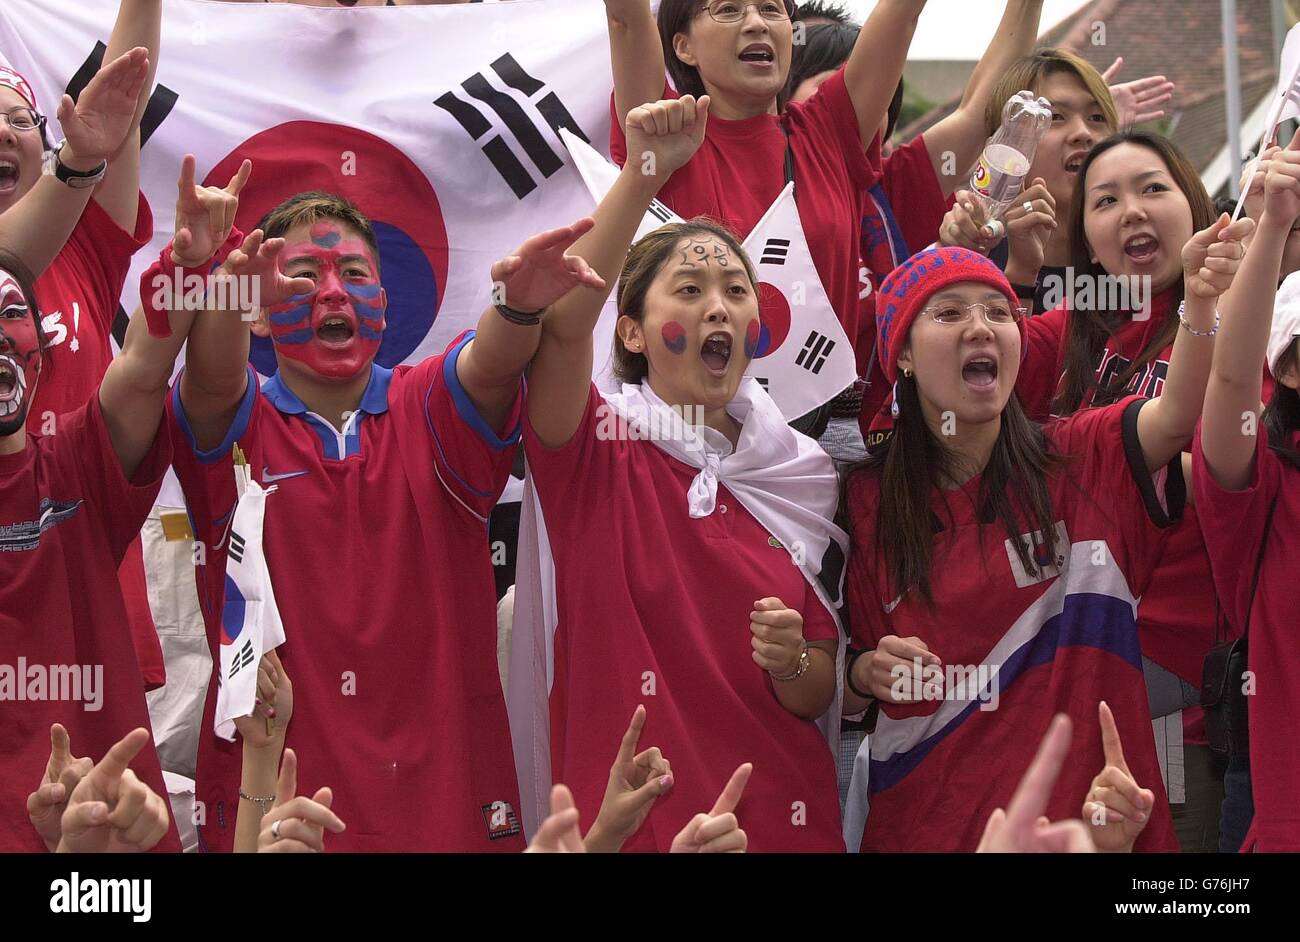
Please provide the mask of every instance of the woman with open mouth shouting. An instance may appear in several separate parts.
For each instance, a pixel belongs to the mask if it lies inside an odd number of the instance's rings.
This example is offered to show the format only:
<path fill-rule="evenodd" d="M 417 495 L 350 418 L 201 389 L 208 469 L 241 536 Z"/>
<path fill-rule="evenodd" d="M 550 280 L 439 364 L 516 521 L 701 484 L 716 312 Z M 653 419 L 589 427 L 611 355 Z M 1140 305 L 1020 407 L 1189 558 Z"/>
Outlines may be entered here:
<path fill-rule="evenodd" d="M 653 154 L 660 172 L 649 177 L 630 161 L 595 213 L 596 226 L 573 247 L 609 284 L 618 277 L 615 364 L 623 382 L 621 393 L 602 397 L 591 381 L 593 333 L 606 293 L 577 288 L 551 307 L 530 372 L 524 442 L 531 476 L 525 499 L 510 670 L 511 724 L 526 817 L 541 820 L 553 780 L 569 784 L 579 807 L 597 807 L 607 784 L 606 745 L 639 701 L 653 698 L 645 732 L 673 759 L 672 776 L 645 823 L 624 849 L 668 851 L 680 822 L 709 804 L 737 765 L 752 761 L 754 773 L 739 808 L 752 851 L 843 851 L 832 747 L 838 740 L 839 601 L 846 536 L 833 524 L 838 488 L 832 461 L 812 440 L 790 429 L 760 383 L 743 375 L 759 338 L 758 291 L 752 266 L 732 232 L 703 220 L 661 227 L 629 247 L 648 206 L 668 175 L 690 160 L 704 138 L 709 99 L 686 96 L 631 109 L 625 128 L 631 152 Z"/>
<path fill-rule="evenodd" d="M 1042 427 L 1030 419 L 1014 394 L 1025 343 L 1025 318 L 1010 283 L 991 261 L 967 249 L 946 247 L 919 253 L 889 276 L 876 307 L 882 369 L 897 384 L 894 434 L 846 481 L 846 509 L 853 535 L 847 590 L 854 643 L 844 693 L 846 716 L 877 707 L 880 715 L 850 787 L 871 797 L 860 844 L 863 851 L 974 850 L 990 811 L 1005 804 L 1015 783 L 1005 769 L 1019 768 L 1056 711 L 1070 714 L 1086 752 L 1060 777 L 1047 813 L 1053 819 L 1071 815 L 1102 760 L 1096 703 L 1105 699 L 1114 714 L 1136 783 L 1157 793 L 1138 849 L 1176 849 L 1150 730 L 1135 612 L 1162 552 L 1166 530 L 1183 510 L 1182 450 L 1191 442 L 1213 351 L 1214 299 L 1228 286 L 1241 256 L 1240 244 L 1225 237 L 1226 217 L 1188 239 L 1179 256 L 1186 272 L 1188 303 L 1160 397 L 1131 397 Z"/>

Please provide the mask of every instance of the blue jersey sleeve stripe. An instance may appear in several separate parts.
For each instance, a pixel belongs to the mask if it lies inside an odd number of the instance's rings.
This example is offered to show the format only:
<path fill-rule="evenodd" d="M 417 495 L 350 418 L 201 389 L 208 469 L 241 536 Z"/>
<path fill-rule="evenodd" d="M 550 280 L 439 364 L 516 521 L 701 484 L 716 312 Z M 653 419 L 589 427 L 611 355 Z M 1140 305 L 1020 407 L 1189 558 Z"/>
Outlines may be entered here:
<path fill-rule="evenodd" d="M 465 390 L 459 379 L 456 366 L 460 353 L 474 337 L 474 331 L 467 331 L 464 337 L 455 347 L 448 351 L 443 364 L 443 373 L 444 381 L 451 392 L 457 410 L 463 420 L 493 449 L 499 450 L 514 444 L 519 440 L 522 429 L 522 420 L 518 422 L 505 438 L 501 438 L 482 417 Z"/>
<path fill-rule="evenodd" d="M 252 406 L 258 392 L 257 374 L 249 365 L 247 389 L 225 438 L 217 447 L 208 451 L 201 451 L 198 446 L 180 395 L 181 380 L 179 376 L 175 383 L 172 392 L 175 415 L 197 460 L 204 464 L 209 464 L 229 455 L 234 444 L 246 431 L 251 416 Z"/>

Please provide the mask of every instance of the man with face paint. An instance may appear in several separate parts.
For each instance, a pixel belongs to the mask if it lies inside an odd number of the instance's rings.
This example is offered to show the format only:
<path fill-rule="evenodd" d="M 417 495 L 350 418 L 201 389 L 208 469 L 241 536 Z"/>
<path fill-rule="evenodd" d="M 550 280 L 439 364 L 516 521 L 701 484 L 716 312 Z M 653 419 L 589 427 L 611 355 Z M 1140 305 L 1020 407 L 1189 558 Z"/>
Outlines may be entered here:
<path fill-rule="evenodd" d="M 21 260 L 0 249 L 0 717 L 0 851 L 53 850 L 60 838 L 58 804 L 25 820 L 23 799 L 51 756 L 50 728 L 56 721 L 66 729 L 78 753 L 100 757 L 128 730 L 151 726 L 117 569 L 150 509 L 171 459 L 170 438 L 162 420 L 173 363 L 188 333 L 193 314 L 175 314 L 166 339 L 150 337 L 140 316 L 132 320 L 122 354 L 109 367 L 96 393 L 83 406 L 60 417 L 57 435 L 38 436 L 24 428 L 31 408 L 48 374 L 49 362 L 37 325 L 40 315 L 31 274 Z M 137 775 L 157 794 L 165 794 L 157 755 L 151 742 L 133 764 Z M 156 849 L 179 850 L 174 827 Z"/>
<path fill-rule="evenodd" d="M 196 576 L 215 661 L 226 598 L 224 530 L 236 498 L 231 451 L 237 443 L 255 480 L 277 489 L 268 499 L 262 546 L 288 640 L 277 651 L 294 680 L 296 711 L 286 744 L 302 759 L 304 793 L 328 782 L 335 791 L 333 809 L 349 825 L 330 848 L 354 851 L 508 851 L 524 849 L 510 737 L 496 663 L 495 595 L 485 521 L 507 480 L 519 437 L 523 370 L 538 347 L 540 311 L 577 284 L 605 284 L 565 249 L 592 226 L 590 220 L 534 237 L 492 269 L 491 279 L 505 298 L 443 353 L 415 366 L 382 367 L 374 361 L 386 327 L 387 298 L 376 239 L 369 220 L 344 199 L 311 191 L 282 202 L 226 259 L 219 271 L 255 282 L 262 305 L 251 327 L 234 311 L 210 310 L 200 313 L 171 402 L 178 445 L 175 465 L 206 560 Z M 209 809 L 201 838 L 209 850 L 231 849 L 238 796 L 266 797 L 276 782 L 241 780 L 242 747 L 211 734 L 217 684 L 211 684 L 200 741 L 196 796 Z M 273 341 L 278 371 L 262 384 L 248 363 L 250 332 Z M 178 253 L 187 267 L 205 267 L 216 248 L 204 224 L 189 227 L 199 238 Z"/>

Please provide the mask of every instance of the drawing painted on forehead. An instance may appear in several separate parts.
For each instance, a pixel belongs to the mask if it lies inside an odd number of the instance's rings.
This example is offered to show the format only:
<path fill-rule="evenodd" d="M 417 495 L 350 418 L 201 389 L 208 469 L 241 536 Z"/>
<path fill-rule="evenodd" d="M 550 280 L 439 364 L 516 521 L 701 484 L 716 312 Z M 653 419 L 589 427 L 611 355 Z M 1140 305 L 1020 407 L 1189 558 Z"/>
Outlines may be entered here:
<path fill-rule="evenodd" d="M 716 264 L 720 267 L 727 268 L 732 262 L 730 249 L 723 243 L 714 239 L 706 237 L 700 238 L 690 238 L 686 245 L 679 249 L 681 264 L 693 266 Z"/>
<path fill-rule="evenodd" d="M 318 189 L 345 197 L 371 220 L 379 246 L 377 284 L 346 284 L 359 320 L 358 332 L 363 339 L 380 341 L 374 362 L 390 368 L 411 359 L 432 329 L 444 297 L 449 256 L 446 227 L 437 195 L 426 174 L 395 146 L 367 132 L 341 125 L 310 121 L 293 121 L 263 131 L 239 145 L 208 172 L 204 184 L 224 186 L 245 158 L 253 160 L 254 172 L 242 194 L 236 224 L 249 233 L 267 212 L 294 194 Z M 308 341 L 310 330 L 301 308 L 311 309 L 309 296 L 293 298 L 269 312 L 276 344 Z M 349 233 L 326 219 L 311 229 L 311 244 L 320 252 L 336 252 Z M 254 337 L 250 359 L 260 374 L 269 375 L 277 370 L 272 340 Z M 381 285 L 389 299 L 381 337 L 377 311 Z"/>

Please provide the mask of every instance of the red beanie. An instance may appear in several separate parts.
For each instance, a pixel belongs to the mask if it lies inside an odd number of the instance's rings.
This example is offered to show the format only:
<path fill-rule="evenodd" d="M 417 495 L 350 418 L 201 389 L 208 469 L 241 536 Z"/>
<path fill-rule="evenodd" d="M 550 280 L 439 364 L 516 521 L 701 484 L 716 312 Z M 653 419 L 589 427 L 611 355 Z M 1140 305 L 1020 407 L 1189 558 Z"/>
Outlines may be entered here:
<path fill-rule="evenodd" d="M 15 91 L 26 100 L 31 109 L 39 113 L 34 93 L 30 85 L 20 73 L 4 65 L 0 65 L 0 87 L 7 87 Z"/>
<path fill-rule="evenodd" d="M 896 382 L 898 358 L 902 351 L 914 320 L 932 295 L 948 285 L 965 282 L 985 284 L 1003 293 L 1013 308 L 1020 307 L 1021 303 L 1002 271 L 986 257 L 959 246 L 922 250 L 891 272 L 882 284 L 876 302 L 877 352 L 884 375 L 891 384 Z M 1025 352 L 1026 329 L 1023 318 L 1018 322 L 1021 338 L 1022 359 Z"/>

